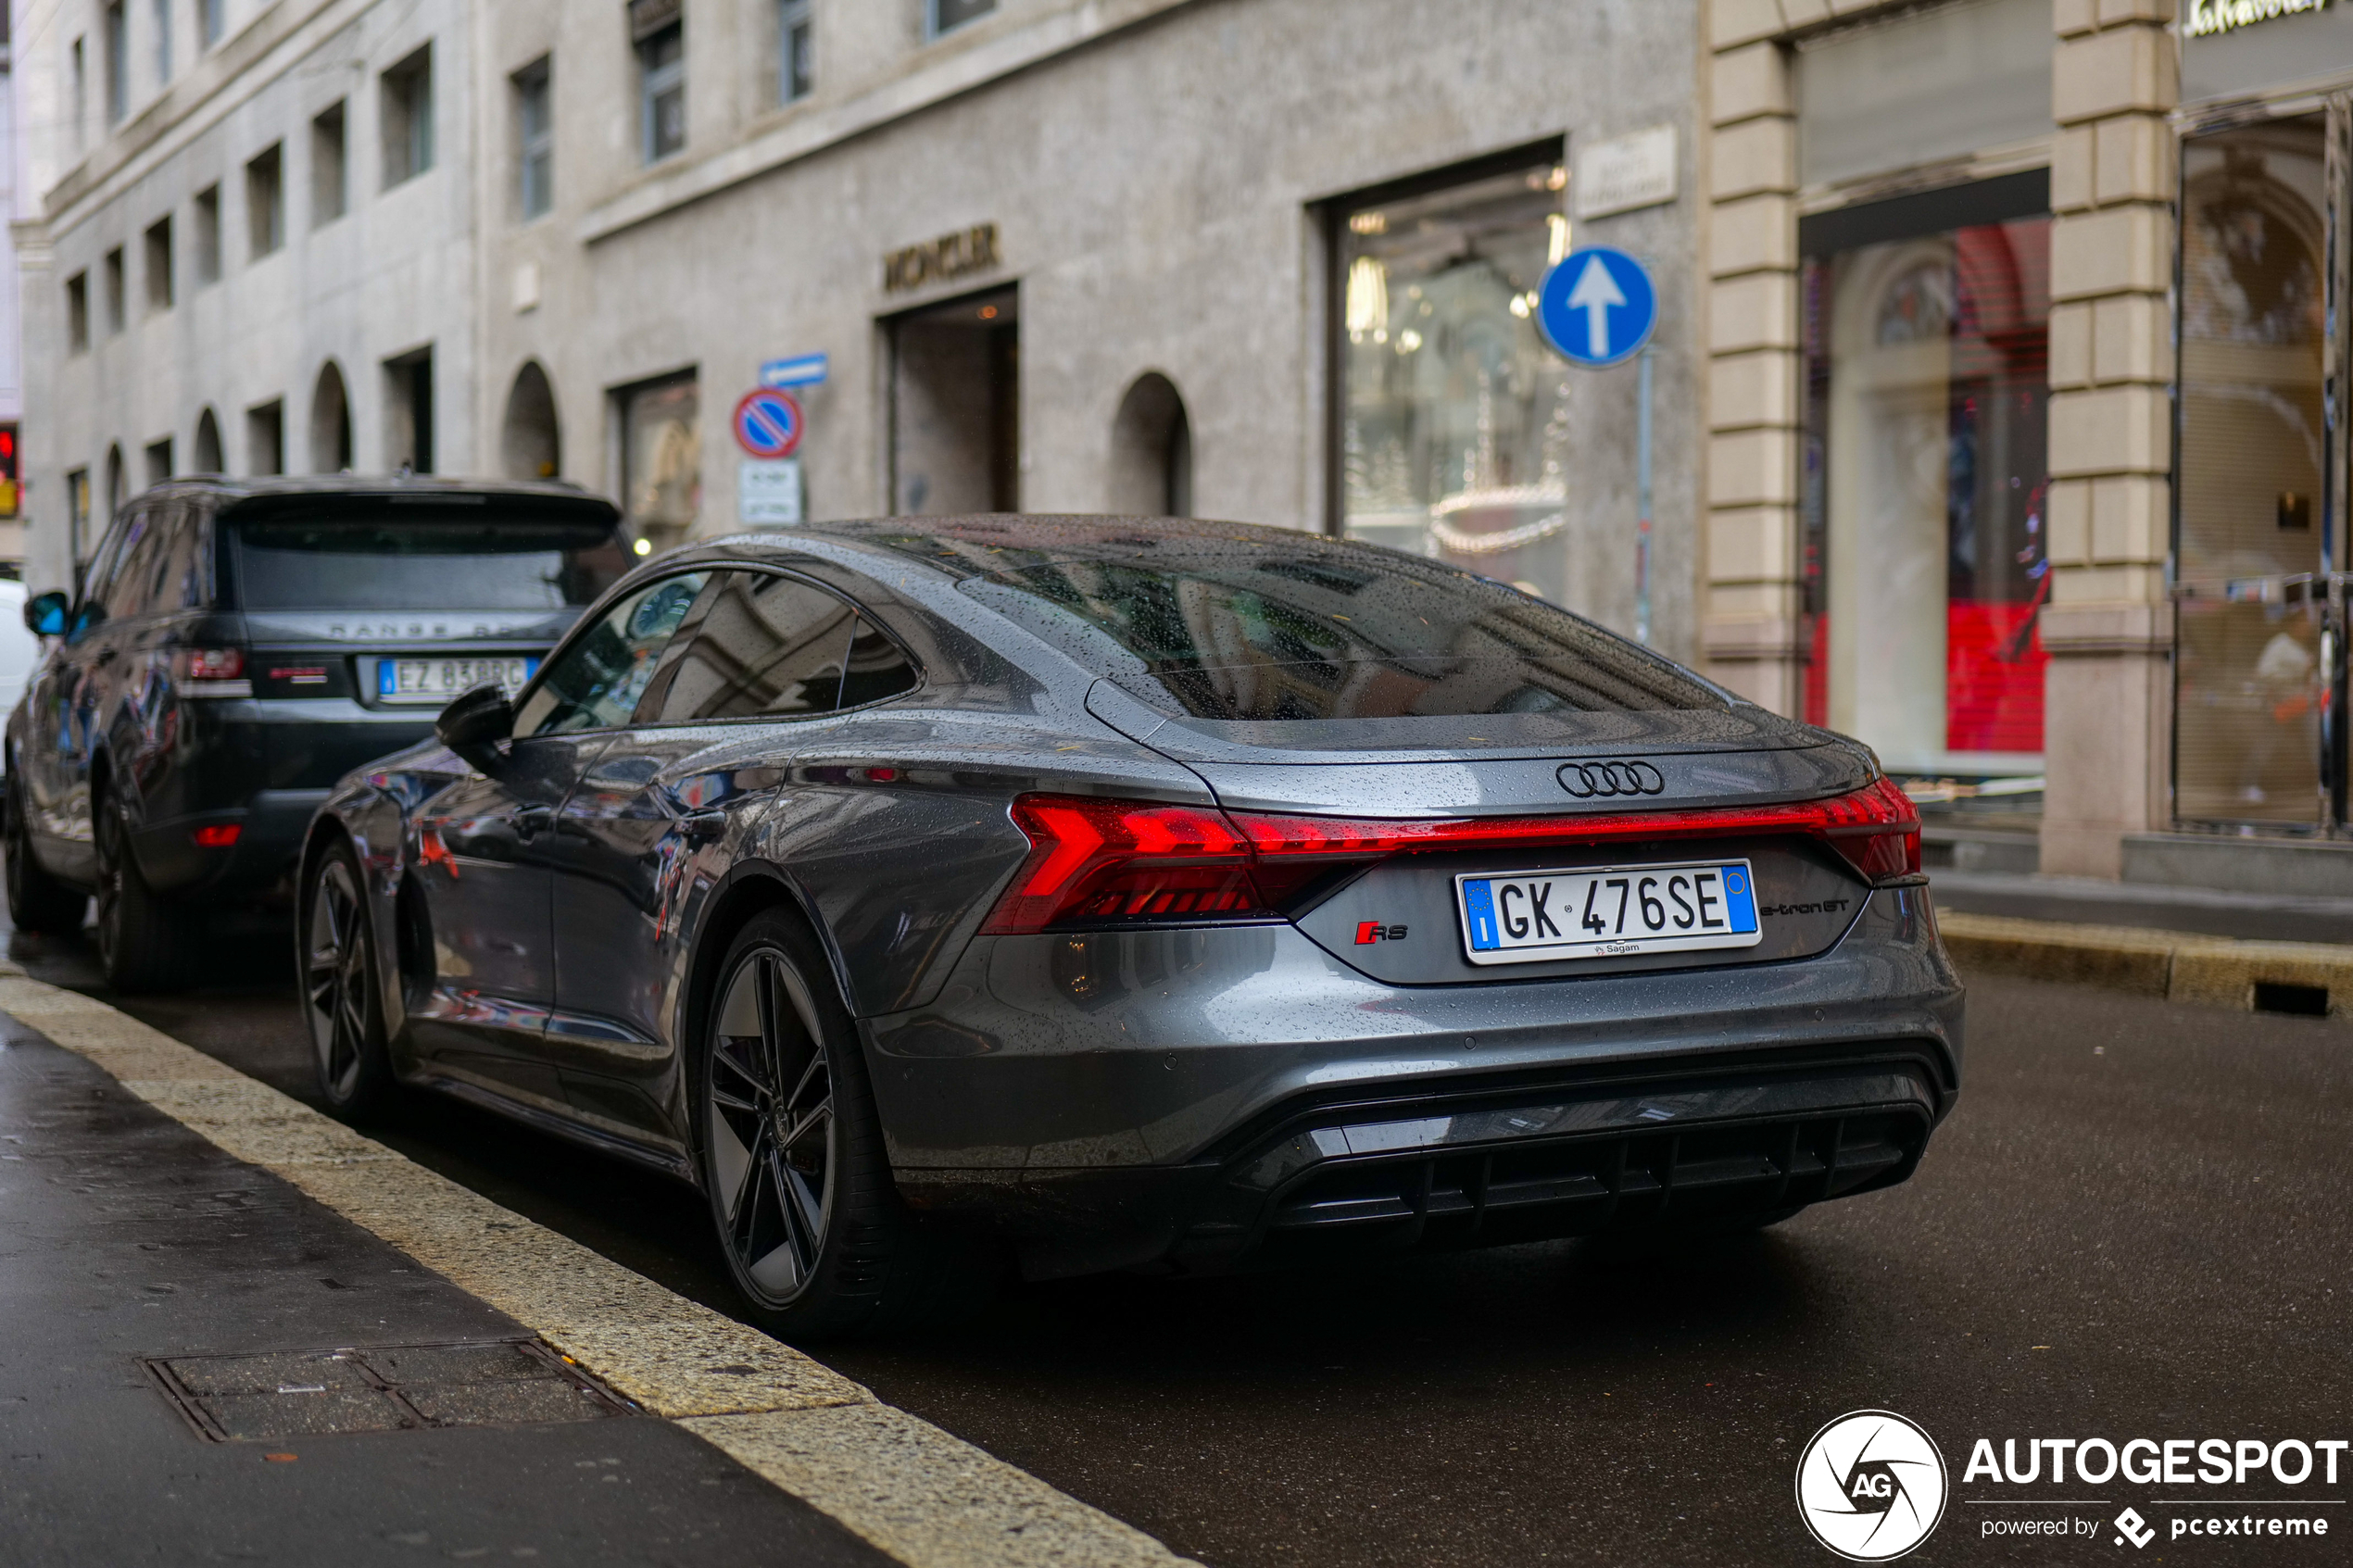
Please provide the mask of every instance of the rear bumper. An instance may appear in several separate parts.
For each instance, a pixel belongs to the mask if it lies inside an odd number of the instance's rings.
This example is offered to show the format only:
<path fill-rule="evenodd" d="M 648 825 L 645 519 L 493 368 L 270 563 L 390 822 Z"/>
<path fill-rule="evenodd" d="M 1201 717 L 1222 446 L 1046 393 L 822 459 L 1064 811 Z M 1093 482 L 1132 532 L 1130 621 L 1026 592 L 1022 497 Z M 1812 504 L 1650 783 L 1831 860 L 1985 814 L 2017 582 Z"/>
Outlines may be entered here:
<path fill-rule="evenodd" d="M 267 893 L 292 877 L 311 817 L 333 791 L 322 789 L 262 790 L 245 807 L 196 814 L 168 822 L 147 824 L 132 835 L 141 868 L 151 886 L 180 898 L 200 894 L 226 897 L 248 897 Z M 240 830 L 235 845 L 223 849 L 197 846 L 194 835 L 200 827 L 235 824 Z"/>
<path fill-rule="evenodd" d="M 1029 1275 L 1049 1277 L 1155 1262 L 1187 1273 L 1302 1265 L 1348 1255 L 1500 1245 L 1618 1231 L 1759 1220 L 1903 1182 L 1917 1165 L 1952 1086 L 1940 1081 L 1934 1052 L 1896 1043 L 1885 1051 L 1827 1059 L 1785 1052 L 1683 1073 L 1655 1072 L 1454 1085 L 1443 1092 L 1292 1106 L 1215 1157 L 1174 1169 L 1040 1173 L 995 1183 L 901 1177 L 902 1191 L 919 1210 L 975 1217 L 1015 1239 Z"/>
<path fill-rule="evenodd" d="M 930 1009 L 868 1022 L 868 1058 L 900 1189 L 919 1207 L 980 1215 L 1017 1237 L 1032 1274 L 1067 1273 L 1164 1261 L 1189 1268 L 1236 1268 L 1338 1248 L 1481 1244 L 1732 1212 L 1759 1214 L 1902 1181 L 1958 1093 L 1962 992 L 1937 940 L 1924 887 L 1875 892 L 1830 951 L 1787 963 L 1461 986 L 1394 987 L 1368 980 L 1286 926 L 975 941 Z"/>

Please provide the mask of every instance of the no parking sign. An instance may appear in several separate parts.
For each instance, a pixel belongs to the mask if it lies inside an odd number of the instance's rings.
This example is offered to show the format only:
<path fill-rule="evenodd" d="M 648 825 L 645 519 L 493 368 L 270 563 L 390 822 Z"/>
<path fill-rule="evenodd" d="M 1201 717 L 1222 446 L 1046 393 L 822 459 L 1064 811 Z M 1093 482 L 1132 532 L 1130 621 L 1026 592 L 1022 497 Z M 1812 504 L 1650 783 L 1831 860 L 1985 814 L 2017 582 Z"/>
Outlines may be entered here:
<path fill-rule="evenodd" d="M 736 405 L 731 423 L 736 440 L 745 452 L 757 458 L 774 459 L 790 457 L 798 447 L 805 425 L 800 405 L 790 393 L 780 388 L 761 388 L 746 395 Z"/>

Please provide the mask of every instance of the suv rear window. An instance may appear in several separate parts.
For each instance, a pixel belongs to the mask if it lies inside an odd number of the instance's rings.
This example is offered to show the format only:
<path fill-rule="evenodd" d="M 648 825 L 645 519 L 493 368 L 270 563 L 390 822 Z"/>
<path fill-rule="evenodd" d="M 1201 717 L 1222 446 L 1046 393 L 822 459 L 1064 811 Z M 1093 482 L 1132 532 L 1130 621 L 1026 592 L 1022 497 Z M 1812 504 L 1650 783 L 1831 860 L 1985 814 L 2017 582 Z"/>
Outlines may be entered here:
<path fill-rule="evenodd" d="M 555 611 L 586 605 L 623 574 L 632 563 L 611 521 L 595 517 L 564 518 L 502 510 L 491 505 L 399 506 L 360 511 L 303 511 L 228 520 L 222 532 L 240 605 L 246 609 L 315 610 L 428 608 L 453 610 Z"/>
<path fill-rule="evenodd" d="M 1727 696 L 1692 674 L 1577 616 L 1497 583 L 1379 547 L 1304 540 L 1268 542 L 1275 530 L 1252 530 L 1222 545 L 1203 538 L 1138 539 L 1134 550 L 1032 551 L 1003 547 L 955 552 L 988 565 L 962 589 L 1164 712 L 1210 720 L 1290 721 L 1461 716 L 1516 712 L 1730 709 Z"/>

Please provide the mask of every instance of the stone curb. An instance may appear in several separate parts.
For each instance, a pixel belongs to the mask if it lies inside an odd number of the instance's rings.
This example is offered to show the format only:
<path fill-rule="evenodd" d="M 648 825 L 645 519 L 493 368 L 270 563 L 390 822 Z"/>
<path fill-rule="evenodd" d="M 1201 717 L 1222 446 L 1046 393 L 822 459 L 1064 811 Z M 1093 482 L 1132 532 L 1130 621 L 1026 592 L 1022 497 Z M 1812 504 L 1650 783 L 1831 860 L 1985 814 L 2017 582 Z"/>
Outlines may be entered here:
<path fill-rule="evenodd" d="M 2064 923 L 2003 916 L 1941 913 L 1937 922 L 1957 965 L 1970 970 L 2083 984 L 2186 1003 L 2240 1010 L 2313 1012 L 2342 1022 L 2353 1022 L 2353 947 L 2324 944 L 2241 940 L 2136 928 Z"/>
<path fill-rule="evenodd" d="M 691 1301 L 96 999 L 36 981 L 0 960 L 0 1010 L 112 1074 L 127 1090 L 235 1158 L 268 1171 L 516 1320 L 655 1416 L 671 1419 L 911 1568 L 1199 1568 L 1147 1535 L 876 1397 L 799 1350 Z"/>

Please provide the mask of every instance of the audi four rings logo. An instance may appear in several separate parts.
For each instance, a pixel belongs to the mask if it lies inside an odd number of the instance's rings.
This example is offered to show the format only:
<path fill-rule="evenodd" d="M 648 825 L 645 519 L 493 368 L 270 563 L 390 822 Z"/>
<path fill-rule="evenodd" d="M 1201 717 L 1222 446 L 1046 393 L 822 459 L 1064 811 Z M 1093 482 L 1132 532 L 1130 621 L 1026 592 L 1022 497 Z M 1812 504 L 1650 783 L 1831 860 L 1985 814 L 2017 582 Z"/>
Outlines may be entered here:
<path fill-rule="evenodd" d="M 1590 763 L 1569 763 L 1559 769 L 1557 776 L 1563 788 L 1571 797 L 1579 799 L 1614 797 L 1656 795 L 1664 791 L 1665 780 L 1659 771 L 1646 762 L 1614 760 Z"/>

